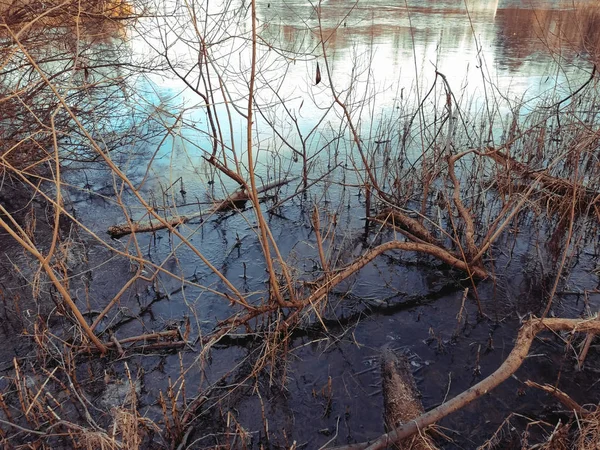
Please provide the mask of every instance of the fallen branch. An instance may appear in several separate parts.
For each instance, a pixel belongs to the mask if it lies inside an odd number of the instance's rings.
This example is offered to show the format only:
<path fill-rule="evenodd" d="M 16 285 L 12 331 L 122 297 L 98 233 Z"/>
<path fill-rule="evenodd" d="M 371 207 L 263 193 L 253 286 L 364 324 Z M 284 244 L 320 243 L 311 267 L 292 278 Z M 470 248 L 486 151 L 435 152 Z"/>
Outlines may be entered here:
<path fill-rule="evenodd" d="M 380 245 L 371 249 L 352 263 L 340 269 L 331 270 L 328 274 L 309 284 L 318 287 L 306 298 L 287 303 L 287 307 L 295 310 L 289 317 L 290 321 L 298 313 L 306 307 L 317 304 L 336 286 L 357 272 L 380 255 L 387 251 L 396 250 L 412 251 L 426 253 L 435 256 L 450 265 L 464 271 L 471 270 L 472 275 L 482 279 L 488 276 L 486 271 L 478 267 L 470 268 L 461 260 L 451 255 L 446 251 L 430 244 L 409 242 L 392 241 Z M 257 317 L 278 310 L 281 306 L 273 304 L 259 307 L 248 311 L 242 315 L 238 314 L 218 323 L 214 332 L 203 337 L 202 341 L 205 345 L 212 341 L 216 340 L 240 327 L 245 325 Z"/>
<path fill-rule="evenodd" d="M 575 401 L 567 394 L 561 390 L 553 386 L 546 384 L 542 385 L 537 383 L 530 380 L 525 381 L 525 383 L 529 387 L 533 387 L 548 393 L 555 397 L 559 401 L 571 411 L 575 411 L 579 416 L 583 416 L 591 413 L 585 409 Z"/>
<path fill-rule="evenodd" d="M 519 162 L 498 150 L 491 148 L 486 151 L 477 154 L 488 157 L 507 168 L 508 171 L 512 170 L 516 172 L 521 176 L 541 183 L 543 187 L 556 194 L 562 196 L 566 195 L 570 196 L 574 192 L 576 193 L 577 203 L 587 208 L 591 204 L 597 203 L 600 199 L 600 192 L 580 184 L 549 175 L 543 170 L 534 170 L 526 164 Z"/>
<path fill-rule="evenodd" d="M 189 344 L 178 328 L 173 330 L 169 330 L 130 337 L 119 340 L 112 334 L 110 342 L 105 343 L 105 347 L 109 350 L 116 350 L 121 357 L 128 352 L 134 351 L 155 350 L 178 348 L 183 347 Z M 95 350 L 94 348 L 90 349 L 86 347 L 80 349 L 86 351 Z"/>
<path fill-rule="evenodd" d="M 222 164 L 216 159 L 214 155 L 210 157 L 203 156 L 204 159 L 210 164 L 235 181 L 243 187 L 246 187 L 247 185 L 244 179 L 238 174 Z"/>
<path fill-rule="evenodd" d="M 108 234 L 113 238 L 118 238 L 132 233 L 147 232 L 152 232 L 171 227 L 175 227 L 188 222 L 191 220 L 216 213 L 230 210 L 243 208 L 250 197 L 246 191 L 243 189 L 235 192 L 225 199 L 217 203 L 207 210 L 189 215 L 169 216 L 165 217 L 163 222 L 159 221 L 140 221 L 130 225 L 126 223 L 112 226 L 108 228 Z M 267 191 L 288 184 L 299 177 L 292 178 L 267 184 L 258 190 L 259 194 Z"/>
<path fill-rule="evenodd" d="M 391 432 L 384 434 L 372 441 L 340 447 L 336 447 L 336 450 L 374 450 L 383 449 L 392 444 L 402 440 L 433 424 L 467 405 L 476 399 L 486 394 L 510 377 L 521 365 L 527 356 L 535 336 L 542 331 L 549 330 L 555 332 L 564 331 L 600 334 L 600 322 L 595 319 L 585 320 L 575 319 L 547 318 L 545 319 L 531 319 L 524 323 L 519 332 L 513 349 L 504 362 L 494 373 L 454 398 L 408 423 L 402 425 Z"/>
<path fill-rule="evenodd" d="M 283 199 L 278 201 L 275 205 L 272 206 L 266 211 L 270 213 L 274 211 L 283 204 L 295 197 L 305 192 L 314 185 L 321 181 L 328 176 L 335 170 L 343 164 L 339 163 L 327 172 L 318 178 L 314 180 L 310 183 L 300 189 L 298 189 L 293 193 L 287 197 Z"/>
<path fill-rule="evenodd" d="M 465 227 L 465 233 L 466 251 L 460 255 L 456 255 L 445 249 L 441 243 L 418 221 L 392 208 L 386 209 L 376 216 L 375 220 L 393 228 L 404 235 L 415 244 L 419 246 L 415 251 L 431 254 L 441 260 L 478 278 L 484 278 L 488 276 L 479 259 L 474 257 L 480 253 L 475 241 L 475 228 L 473 219 L 469 211 L 465 206 L 461 198 L 460 184 L 455 172 L 455 163 L 463 157 L 475 151 L 469 150 L 452 156 L 447 156 L 448 170 L 448 175 L 453 184 L 453 198 L 454 204 Z M 460 245 L 457 239 L 456 243 Z"/>
<path fill-rule="evenodd" d="M 467 249 L 467 260 L 470 261 L 479 252 L 475 243 L 475 230 L 473 220 L 469 212 L 462 202 L 461 197 L 460 185 L 455 173 L 454 165 L 456 161 L 472 151 L 467 151 L 465 152 L 451 156 L 447 158 L 448 168 L 448 174 L 454 186 L 453 195 L 453 200 L 458 212 L 464 223 L 465 227 L 465 238 Z"/>
<path fill-rule="evenodd" d="M 322 283 L 321 287 L 312 296 L 326 294 L 331 288 L 358 271 L 377 257 L 386 251 L 395 250 L 411 251 L 428 254 L 453 267 L 472 274 L 474 276 L 481 279 L 487 278 L 488 274 L 485 270 L 479 267 L 471 267 L 462 260 L 457 258 L 446 250 L 438 246 L 426 243 L 412 242 L 391 241 L 380 245 L 371 249 L 344 268 L 338 269 L 335 275 L 330 276 L 328 282 L 324 284 L 325 278 L 323 277 L 316 281 L 317 284 Z"/>
<path fill-rule="evenodd" d="M 132 233 L 156 231 L 167 228 L 170 226 L 177 226 L 187 222 L 195 217 L 200 217 L 200 212 L 191 216 L 169 216 L 164 218 L 164 222 L 153 222 L 152 220 L 146 221 L 141 221 L 136 223 L 132 223 L 132 225 L 124 224 L 115 225 L 108 228 L 108 234 L 113 238 L 118 238 Z"/>
<path fill-rule="evenodd" d="M 577 368 L 578 370 L 582 370 L 583 366 L 592 342 L 594 337 L 594 335 L 592 334 L 588 334 L 584 342 L 583 347 L 579 355 L 578 359 Z"/>
<path fill-rule="evenodd" d="M 381 221 L 385 224 L 393 227 L 413 241 L 415 241 L 415 237 L 424 242 L 434 245 L 439 245 L 438 240 L 417 220 L 412 218 L 401 212 L 391 208 L 385 209 L 375 217 L 376 220 Z"/>

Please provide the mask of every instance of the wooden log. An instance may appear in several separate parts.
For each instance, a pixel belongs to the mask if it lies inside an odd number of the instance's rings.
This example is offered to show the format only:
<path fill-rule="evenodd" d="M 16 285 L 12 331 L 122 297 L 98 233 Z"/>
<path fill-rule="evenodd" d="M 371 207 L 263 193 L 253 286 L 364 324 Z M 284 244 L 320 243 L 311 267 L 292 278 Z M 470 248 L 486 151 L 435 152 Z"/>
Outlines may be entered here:
<path fill-rule="evenodd" d="M 201 214 L 199 213 L 189 216 L 168 216 L 164 218 L 164 221 L 153 220 L 134 222 L 131 225 L 127 224 L 121 224 L 112 226 L 108 228 L 108 234 L 115 239 L 132 233 L 157 231 L 161 229 L 168 228 L 168 226 L 177 226 L 187 222 L 193 218 L 197 217 Z"/>
<path fill-rule="evenodd" d="M 410 239 L 416 241 L 415 237 L 424 242 L 434 245 L 440 245 L 438 241 L 421 223 L 401 212 L 392 208 L 387 208 L 378 214 L 375 218 L 381 221 L 387 225 L 392 226 L 398 229 Z M 405 230 L 408 233 L 404 233 Z"/>
<path fill-rule="evenodd" d="M 151 232 L 167 228 L 170 226 L 177 226 L 188 222 L 193 219 L 210 215 L 217 212 L 221 212 L 233 209 L 243 209 L 249 198 L 245 191 L 237 191 L 226 199 L 218 203 L 207 210 L 189 215 L 173 216 L 164 217 L 162 222 L 156 219 L 152 220 L 135 222 L 131 226 L 128 224 L 123 224 L 112 226 L 108 228 L 108 233 L 111 237 L 116 238 L 121 237 L 136 232 Z"/>
<path fill-rule="evenodd" d="M 425 412 L 420 399 L 420 394 L 414 380 L 408 360 L 403 354 L 399 356 L 392 350 L 388 348 L 382 352 L 381 372 L 384 404 L 384 420 L 386 431 L 390 432 L 403 424 L 407 423 L 420 416 Z M 396 448 L 403 450 L 433 450 L 437 448 L 431 438 L 426 433 L 424 429 L 421 432 L 396 443 Z"/>

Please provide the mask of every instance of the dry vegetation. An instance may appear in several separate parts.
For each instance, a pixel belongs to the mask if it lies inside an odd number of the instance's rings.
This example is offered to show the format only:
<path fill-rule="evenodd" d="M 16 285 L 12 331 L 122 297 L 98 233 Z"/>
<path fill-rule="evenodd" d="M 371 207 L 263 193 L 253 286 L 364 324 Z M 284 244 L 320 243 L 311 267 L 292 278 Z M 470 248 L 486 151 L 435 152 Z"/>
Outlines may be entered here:
<path fill-rule="evenodd" d="M 547 265 L 552 281 L 539 310 L 522 324 L 513 349 L 499 369 L 458 396 L 371 441 L 342 448 L 384 448 L 435 423 L 498 386 L 518 370 L 538 333 L 583 334 L 584 344 L 575 357 L 581 368 L 600 325 L 590 309 L 586 318 L 552 318 L 553 303 L 576 256 L 599 234 L 600 202 L 598 55 L 590 42 L 587 78 L 567 94 L 548 95 L 527 115 L 520 114 L 521 104 L 490 97 L 481 111 L 454 92 L 443 73 L 435 71 L 435 78 L 416 105 L 405 98 L 374 130 L 357 118 L 374 108 L 371 97 L 361 91 L 358 72 L 349 87 L 337 84 L 330 59 L 329 37 L 319 20 L 311 35 L 317 44 L 308 49 L 278 46 L 262 37 L 254 0 L 244 7 L 225 6 L 217 17 L 199 2 L 178 2 L 170 31 L 184 45 L 187 59 L 175 54 L 171 34 L 161 34 L 153 57 L 138 62 L 129 55 L 127 27 L 137 27 L 142 16 L 153 25 L 163 23 L 160 11 L 132 3 L 70 1 L 1 2 L 0 61 L 0 226 L 14 280 L 20 289 L 0 285 L 4 321 L 13 321 L 18 339 L 26 343 L 17 356 L 1 362 L 0 441 L 7 448 L 135 449 L 140 448 L 251 448 L 252 434 L 221 401 L 233 401 L 250 386 L 259 399 L 267 443 L 269 422 L 258 385 L 265 376 L 271 385 L 286 385 L 285 359 L 295 335 L 313 327 L 327 328 L 336 310 L 329 300 L 364 268 L 383 255 L 404 255 L 461 275 L 466 300 L 474 302 L 480 319 L 491 321 L 478 295 L 478 283 L 492 283 L 503 274 L 495 264 L 499 239 L 521 227 L 543 227 L 551 245 Z M 200 199 L 187 211 L 172 201 L 177 189 L 185 200 L 184 179 L 175 180 L 159 194 L 146 188 L 163 143 L 176 138 L 193 148 L 194 144 L 185 131 L 203 135 L 202 162 L 211 175 L 210 200 L 204 209 Z M 259 291 L 249 291 L 195 238 L 213 221 L 240 216 L 250 227 L 268 277 Z M 568 424 L 549 424 L 551 433 L 530 448 L 596 448 L 600 426 L 597 408 L 578 404 L 556 390 L 550 393 L 574 411 Z M 279 95 L 286 71 L 296 60 L 311 63 L 317 60 L 319 99 L 310 97 L 320 115 L 308 131 L 299 125 L 299 115 Z M 138 90 L 144 73 L 162 71 L 178 78 L 202 109 L 202 125 L 165 103 L 149 105 Z M 298 198 L 306 214 L 315 270 L 302 270 L 286 242 L 271 230 L 270 217 Z M 140 410 L 142 368 L 131 371 L 127 361 L 141 355 L 177 355 L 179 366 L 167 368 L 152 408 Z M 238 341 L 253 346 L 243 362 L 228 368 L 212 383 L 199 382 L 191 375 L 206 365 L 215 347 Z M 75 190 L 110 203 L 112 223 L 101 230 L 67 195 Z M 362 228 L 350 240 L 338 223 L 345 190 L 363 197 Z M 167 301 L 180 293 L 187 308 L 176 322 L 159 327 L 146 318 L 154 302 Z M 121 276 L 102 286 L 92 284 L 104 266 L 83 268 L 97 251 L 106 251 Z M 228 312 L 206 328 L 202 307 L 187 298 L 187 291 Z M 72 185 L 77 169 L 86 176 L 92 169 L 101 171 L 109 189 L 95 193 L 93 183 Z M 261 124 L 281 145 L 267 165 L 259 150 L 264 141 Z M 152 241 L 165 237 L 171 248 L 160 260 L 149 256 Z M 201 278 L 182 266 L 183 257 L 206 270 Z M 495 448 L 503 434 L 503 426 L 482 447 Z M 127 314 L 131 298 L 137 298 L 140 314 Z M 340 197 L 339 204 L 319 202 L 329 192 Z M 205 433 L 202 425 L 216 416 L 219 424 Z M 163 287 L 165 280 L 180 286 L 173 294 Z M 138 302 L 146 291 L 155 295 L 149 304 Z M 239 68 L 228 57 L 240 54 Z M 142 175 L 131 175 L 142 161 Z"/>

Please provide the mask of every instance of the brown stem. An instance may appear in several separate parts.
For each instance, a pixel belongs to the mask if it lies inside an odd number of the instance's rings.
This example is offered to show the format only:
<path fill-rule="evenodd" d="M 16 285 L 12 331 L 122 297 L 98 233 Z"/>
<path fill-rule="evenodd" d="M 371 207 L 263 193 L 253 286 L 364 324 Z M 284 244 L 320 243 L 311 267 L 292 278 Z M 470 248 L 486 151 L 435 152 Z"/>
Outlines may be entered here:
<path fill-rule="evenodd" d="M 455 162 L 470 152 L 470 151 L 447 157 L 448 165 L 448 174 L 454 186 L 453 193 L 453 197 L 454 203 L 465 225 L 465 238 L 467 249 L 467 260 L 470 261 L 478 252 L 474 237 L 475 235 L 474 223 L 470 213 L 464 205 L 461 199 L 460 184 L 456 176 L 454 168 Z"/>
<path fill-rule="evenodd" d="M 389 208 L 384 210 L 376 216 L 376 218 L 390 225 L 399 227 L 407 230 L 410 234 L 415 236 L 423 241 L 433 245 L 439 245 L 437 240 L 419 221 L 412 218 L 401 212 L 391 208 Z"/>
<path fill-rule="evenodd" d="M 498 150 L 492 149 L 488 149 L 488 151 L 477 154 L 488 157 L 511 170 L 515 171 L 521 176 L 540 183 L 546 188 L 559 195 L 570 195 L 575 191 L 578 203 L 587 204 L 593 203 L 598 201 L 599 192 L 575 181 L 566 180 L 546 174 L 547 169 L 539 170 L 534 169 L 526 164 L 520 162 Z"/>
<path fill-rule="evenodd" d="M 473 275 L 479 278 L 486 278 L 488 275 L 486 271 L 478 267 L 470 267 L 463 261 L 455 257 L 437 246 L 425 243 L 391 241 L 373 248 L 368 251 L 351 264 L 341 269 L 334 275 L 330 277 L 327 283 L 323 283 L 310 297 L 311 301 L 315 301 L 330 291 L 333 287 L 358 271 L 384 252 L 392 250 L 398 250 L 411 251 L 429 254 L 456 268 L 466 271 L 470 270 Z"/>
<path fill-rule="evenodd" d="M 170 216 L 166 217 L 161 221 L 140 221 L 133 223 L 120 224 L 112 226 L 108 228 L 108 234 L 114 238 L 118 238 L 136 232 L 150 232 L 177 226 L 186 223 L 191 220 L 197 218 L 210 215 L 214 213 L 242 207 L 244 203 L 251 199 L 249 195 L 245 190 L 238 190 L 225 199 L 217 203 L 208 210 L 184 216 Z M 258 190 L 258 194 L 288 184 L 299 177 L 269 183 Z"/>
<path fill-rule="evenodd" d="M 320 230 L 320 223 L 319 212 L 317 206 L 315 205 L 312 216 L 312 220 L 316 238 L 321 265 L 326 275 L 329 271 L 329 266 L 324 252 L 321 233 Z"/>
<path fill-rule="evenodd" d="M 34 246 L 27 242 L 17 233 L 0 217 L 0 226 L 6 230 L 20 245 L 37 259 L 55 287 L 73 314 L 84 332 L 99 350 L 102 354 L 106 353 L 106 347 L 98 338 L 88 324 L 63 284 L 58 278 L 49 263 L 39 251 Z M 0 210 L 7 216 L 12 217 L 5 208 L 0 205 Z M 19 226 L 18 229 L 22 236 L 26 236 L 26 233 Z"/>
<path fill-rule="evenodd" d="M 89 142 L 92 147 L 98 154 L 117 177 L 127 186 L 149 214 L 156 218 L 160 222 L 165 223 L 170 231 L 184 242 L 188 247 L 227 287 L 241 302 L 245 302 L 244 297 L 238 289 L 200 252 L 173 226 L 165 222 L 163 218 L 146 202 L 130 180 L 98 144 L 91 134 L 83 125 L 73 111 L 64 97 L 50 81 L 46 75 L 10 28 L 6 27 L 8 32 L 24 55 L 51 90 L 65 110 Z"/>
<path fill-rule="evenodd" d="M 586 410 L 569 396 L 569 395 L 557 388 L 553 386 L 546 384 L 542 385 L 537 383 L 530 380 L 525 381 L 525 383 L 528 387 L 533 387 L 548 393 L 555 397 L 559 401 L 571 411 L 575 411 L 579 416 L 585 415 L 590 412 Z"/>
<path fill-rule="evenodd" d="M 140 265 L 135 275 L 128 280 L 119 291 L 108 304 L 95 319 L 91 326 L 92 332 L 97 327 L 100 322 L 112 308 L 117 302 L 121 297 L 138 278 L 141 274 L 144 266 Z"/>
<path fill-rule="evenodd" d="M 205 160 L 223 173 L 235 181 L 239 184 L 244 187 L 246 186 L 246 182 L 239 174 L 225 166 L 218 161 L 214 155 L 210 156 L 212 157 L 208 157 L 202 156 Z"/>
<path fill-rule="evenodd" d="M 247 117 L 247 153 L 250 188 L 249 196 L 253 204 L 259 227 L 260 235 L 260 240 L 269 276 L 270 286 L 271 292 L 280 306 L 285 306 L 286 304 L 282 296 L 274 267 L 270 249 L 270 244 L 267 232 L 267 225 L 262 214 L 258 198 L 255 174 L 254 171 L 253 138 L 252 132 L 253 122 L 253 105 L 257 58 L 257 40 L 256 17 L 256 0 L 251 0 L 252 52 L 252 56 L 250 76 L 248 96 Z M 282 260 L 281 260 L 281 266 L 283 271 L 287 271 Z M 289 286 L 290 292 L 293 286 Z"/>

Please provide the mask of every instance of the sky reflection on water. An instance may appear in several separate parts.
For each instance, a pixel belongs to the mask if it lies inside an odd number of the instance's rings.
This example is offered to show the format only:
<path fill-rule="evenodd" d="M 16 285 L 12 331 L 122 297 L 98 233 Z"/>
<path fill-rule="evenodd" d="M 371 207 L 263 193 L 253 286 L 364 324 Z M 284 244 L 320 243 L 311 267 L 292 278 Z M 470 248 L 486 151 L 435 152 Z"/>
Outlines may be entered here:
<path fill-rule="evenodd" d="M 294 0 L 284 1 L 257 0 L 259 43 L 255 103 L 257 109 L 255 121 L 256 146 L 264 167 L 257 172 L 268 178 L 267 168 L 274 154 L 289 161 L 293 158 L 291 148 L 300 149 L 303 138 L 314 153 L 344 128 L 339 109 L 331 108 L 334 102 L 327 76 L 321 38 L 326 42 L 326 50 L 334 89 L 348 105 L 363 137 L 370 140 L 378 139 L 378 127 L 385 123 L 402 128 L 403 114 L 409 115 L 411 108 L 420 103 L 434 82 L 436 70 L 445 75 L 463 113 L 472 117 L 496 117 L 498 139 L 511 113 L 525 114 L 544 98 L 568 96 L 589 76 L 600 47 L 600 8 L 595 2 L 484 0 L 455 1 L 411 0 L 406 2 L 329 0 L 318 3 Z M 190 12 L 182 10 L 138 27 L 139 35 L 132 40 L 133 53 L 148 53 L 167 44 L 170 57 L 192 85 L 204 86 L 198 68 L 198 51 L 206 44 L 211 58 L 213 100 L 220 123 L 223 143 L 244 159 L 245 118 L 250 64 L 248 1 L 236 1 L 210 4 L 210 11 L 196 10 L 199 33 L 205 41 L 201 43 L 191 23 Z M 189 156 L 185 162 L 168 161 L 173 177 L 178 177 L 197 161 L 203 162 L 194 152 L 205 154 L 212 149 L 204 101 L 181 80 L 162 73 L 150 76 L 150 91 L 156 91 L 156 103 L 169 108 L 174 117 L 183 111 L 185 125 L 177 129 L 183 138 L 180 143 L 165 141 L 165 152 L 177 147 Z M 443 109 L 443 87 L 439 83 L 427 104 L 432 111 Z M 160 28 L 157 21 L 167 20 L 175 32 L 164 36 L 155 35 Z M 230 124 L 219 83 L 225 86 L 232 115 Z M 323 81 L 315 86 L 315 74 L 317 62 L 323 72 Z M 160 1 L 167 10 L 173 3 Z"/>

